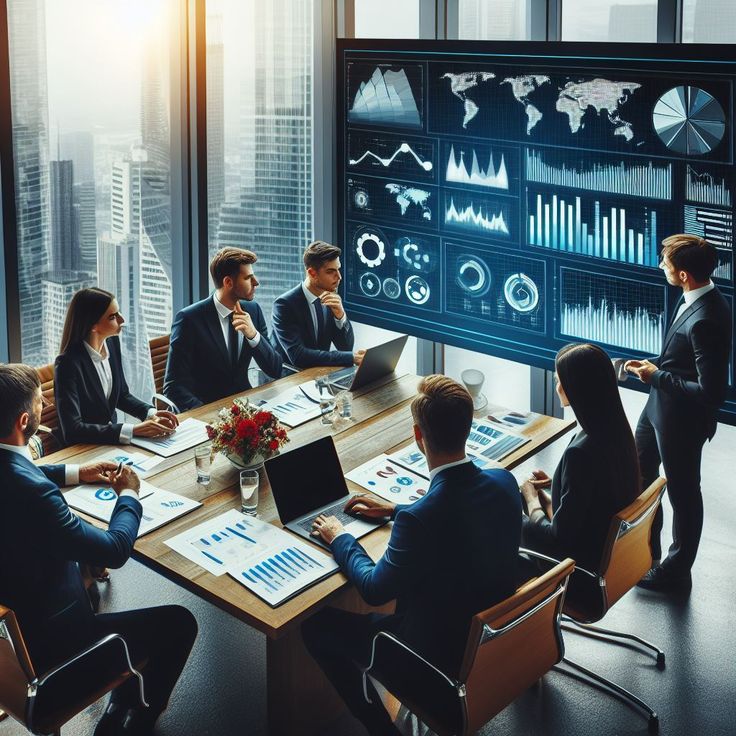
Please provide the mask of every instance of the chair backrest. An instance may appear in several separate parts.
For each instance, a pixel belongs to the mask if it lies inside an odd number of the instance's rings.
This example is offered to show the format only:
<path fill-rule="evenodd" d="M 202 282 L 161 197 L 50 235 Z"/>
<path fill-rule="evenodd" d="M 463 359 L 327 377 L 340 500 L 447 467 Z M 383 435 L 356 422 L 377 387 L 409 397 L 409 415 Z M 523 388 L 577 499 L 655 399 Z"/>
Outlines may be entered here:
<path fill-rule="evenodd" d="M 154 379 L 155 387 L 155 392 L 160 394 L 163 392 L 163 388 L 170 346 L 170 335 L 167 334 L 153 339 L 149 341 L 149 348 Z"/>
<path fill-rule="evenodd" d="M 614 516 L 610 526 L 600 568 L 600 576 L 604 593 L 606 610 L 634 586 L 652 566 L 652 559 L 650 539 L 652 526 L 666 483 L 665 478 L 658 478 L 630 504 Z"/>
<path fill-rule="evenodd" d="M 564 651 L 559 622 L 567 581 L 574 568 L 574 561 L 568 558 L 559 563 L 545 574 L 526 583 L 512 596 L 473 618 L 459 680 L 465 684 L 465 698 L 466 720 L 464 733 L 472 733 L 479 729 L 562 659 Z"/>
<path fill-rule="evenodd" d="M 15 719 L 24 723 L 26 718 L 26 707 L 29 685 L 35 678 L 35 673 L 13 611 L 0 605 L 0 707 Z"/>
<path fill-rule="evenodd" d="M 51 432 L 42 430 L 37 434 L 43 449 L 43 454 L 47 455 L 61 448 L 59 422 L 58 416 L 55 404 L 54 389 L 54 367 L 52 363 L 35 369 L 41 383 L 42 395 L 45 401 L 41 417 L 41 426 L 48 428 Z"/>

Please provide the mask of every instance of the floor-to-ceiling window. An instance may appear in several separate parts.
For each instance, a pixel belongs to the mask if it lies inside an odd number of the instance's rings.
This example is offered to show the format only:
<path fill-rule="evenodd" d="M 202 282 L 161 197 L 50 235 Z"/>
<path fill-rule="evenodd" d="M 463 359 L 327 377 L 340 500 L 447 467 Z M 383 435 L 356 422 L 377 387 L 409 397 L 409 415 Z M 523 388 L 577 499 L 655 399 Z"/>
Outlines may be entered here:
<path fill-rule="evenodd" d="M 172 306 L 172 260 L 170 178 L 169 40 L 176 4 L 170 0 L 133 0 L 102 2 L 95 0 L 8 0 L 12 125 L 15 174 L 21 357 L 24 362 L 38 366 L 53 361 L 57 354 L 67 305 L 76 289 L 96 285 L 115 293 L 127 322 L 123 329 L 122 344 L 127 376 L 134 394 L 150 397 L 153 388 L 147 340 L 170 330 Z"/>
<path fill-rule="evenodd" d="M 529 38 L 530 9 L 530 0 L 458 0 L 458 35 L 459 39 L 478 40 L 525 40 Z"/>
<path fill-rule="evenodd" d="M 682 0 L 682 38 L 683 42 L 708 43 L 736 43 L 736 3 L 732 0 Z"/>
<path fill-rule="evenodd" d="M 562 40 L 575 41 L 657 42 L 657 0 L 582 0 L 562 0 Z"/>

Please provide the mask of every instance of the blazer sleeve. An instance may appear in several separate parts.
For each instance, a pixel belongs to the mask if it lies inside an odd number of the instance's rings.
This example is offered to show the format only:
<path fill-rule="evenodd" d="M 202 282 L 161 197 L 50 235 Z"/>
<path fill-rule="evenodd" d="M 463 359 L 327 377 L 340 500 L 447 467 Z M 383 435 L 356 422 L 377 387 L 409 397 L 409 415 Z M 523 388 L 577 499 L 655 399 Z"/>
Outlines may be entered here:
<path fill-rule="evenodd" d="M 274 332 L 290 363 L 301 369 L 317 366 L 351 366 L 354 362 L 353 351 L 345 350 L 329 351 L 309 348 L 305 346 L 298 319 L 293 305 L 283 297 L 276 300 L 273 310 L 273 320 Z"/>
<path fill-rule="evenodd" d="M 195 393 L 195 383 L 193 371 L 194 348 L 192 332 L 193 326 L 187 318 L 184 312 L 179 311 L 172 326 L 170 346 L 164 385 L 164 394 L 175 403 L 182 412 L 204 405 L 202 401 Z"/>
<path fill-rule="evenodd" d="M 79 443 L 102 444 L 118 444 L 122 423 L 116 423 L 98 424 L 84 421 L 83 403 L 86 398 L 81 395 L 78 368 L 72 356 L 65 354 L 58 356 L 55 366 L 54 377 L 54 389 L 56 409 L 60 427 L 64 441 L 67 445 Z"/>
<path fill-rule="evenodd" d="M 378 562 L 374 563 L 356 539 L 351 534 L 342 534 L 332 541 L 331 549 L 336 560 L 347 577 L 355 586 L 365 601 L 370 605 L 378 606 L 393 600 L 400 594 L 421 583 L 424 576 L 427 555 L 426 551 L 428 538 L 423 524 L 413 513 L 403 511 L 396 516 L 386 552 Z"/>
<path fill-rule="evenodd" d="M 260 369 L 269 376 L 275 379 L 281 376 L 283 364 L 283 360 L 274 347 L 269 335 L 266 320 L 260 305 L 254 302 L 254 325 L 256 329 L 260 334 L 261 338 L 256 346 L 253 350 L 253 356 Z"/>
<path fill-rule="evenodd" d="M 587 453 L 581 447 L 568 447 L 561 460 L 562 465 L 561 470 L 559 494 L 560 501 L 551 521 L 543 515 L 536 523 L 526 519 L 524 525 L 524 541 L 531 547 L 555 557 L 566 554 L 575 540 L 580 537 L 586 524 L 592 495 L 588 492 L 595 479 L 590 471 Z"/>
<path fill-rule="evenodd" d="M 350 320 L 346 317 L 346 321 L 342 328 L 338 328 L 334 320 L 331 323 L 332 341 L 336 348 L 341 351 L 350 351 L 351 355 L 351 365 L 352 363 L 352 354 L 354 346 L 354 332 Z"/>
<path fill-rule="evenodd" d="M 719 407 L 725 398 L 728 379 L 728 345 L 724 342 L 723 331 L 712 320 L 700 319 L 693 324 L 689 333 L 689 339 L 695 360 L 697 380 L 690 380 L 665 370 L 658 370 L 653 373 L 650 380 L 651 385 L 671 395 L 690 399 L 698 403 L 715 409 Z"/>
<path fill-rule="evenodd" d="M 37 524 L 37 534 L 43 534 L 51 549 L 63 559 L 113 568 L 121 567 L 131 555 L 138 531 L 142 512 L 140 501 L 129 496 L 118 498 L 107 530 L 102 530 L 82 520 L 71 511 L 57 485 L 50 480 L 46 486 L 34 489 L 36 507 L 34 514 Z"/>
<path fill-rule="evenodd" d="M 115 359 L 117 363 L 117 372 L 120 382 L 120 391 L 117 403 L 117 408 L 132 416 L 136 417 L 142 421 L 146 419 L 149 411 L 153 406 L 136 398 L 130 391 L 124 372 L 118 343 Z M 113 355 L 111 351 L 111 360 Z"/>
<path fill-rule="evenodd" d="M 52 465 L 48 464 L 42 466 L 38 466 L 40 471 L 54 484 L 60 488 L 66 485 L 66 474 L 65 465 L 61 464 L 56 464 Z"/>

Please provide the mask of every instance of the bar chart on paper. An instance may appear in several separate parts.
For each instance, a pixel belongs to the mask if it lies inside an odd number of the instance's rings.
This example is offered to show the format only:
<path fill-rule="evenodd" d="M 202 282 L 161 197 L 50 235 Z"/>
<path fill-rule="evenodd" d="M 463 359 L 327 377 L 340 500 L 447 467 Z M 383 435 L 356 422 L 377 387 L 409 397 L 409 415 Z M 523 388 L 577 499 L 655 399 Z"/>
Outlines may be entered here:
<path fill-rule="evenodd" d="M 562 268 L 560 272 L 561 290 L 559 323 L 561 335 L 607 344 L 622 348 L 653 354 L 660 353 L 664 323 L 665 297 L 664 287 L 627 279 Z"/>
<path fill-rule="evenodd" d="M 598 200 L 590 201 L 579 196 L 535 193 L 528 191 L 528 244 L 557 251 L 635 265 L 656 268 L 658 263 L 657 211 L 643 205 L 631 205 L 627 207 L 606 207 Z"/>

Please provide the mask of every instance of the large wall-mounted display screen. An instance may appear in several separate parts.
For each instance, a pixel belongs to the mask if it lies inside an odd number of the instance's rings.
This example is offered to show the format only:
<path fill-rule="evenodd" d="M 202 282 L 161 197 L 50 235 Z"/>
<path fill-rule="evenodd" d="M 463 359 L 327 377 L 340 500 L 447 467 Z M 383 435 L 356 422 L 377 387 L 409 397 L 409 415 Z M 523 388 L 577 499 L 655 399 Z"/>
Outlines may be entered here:
<path fill-rule="evenodd" d="M 736 187 L 734 104 L 735 62 L 732 47 L 707 46 L 379 41 L 338 41 L 337 74 L 338 226 L 344 257 L 344 298 L 352 317 L 382 327 L 552 370 L 557 349 L 570 341 L 594 341 L 616 357 L 656 356 L 680 291 L 668 285 L 658 265 L 662 238 L 683 231 L 707 237 L 718 248 L 719 264 L 713 280 L 734 306 L 733 218 Z M 730 394 L 721 419 L 736 424 L 736 394 L 732 364 Z"/>

